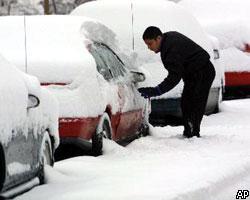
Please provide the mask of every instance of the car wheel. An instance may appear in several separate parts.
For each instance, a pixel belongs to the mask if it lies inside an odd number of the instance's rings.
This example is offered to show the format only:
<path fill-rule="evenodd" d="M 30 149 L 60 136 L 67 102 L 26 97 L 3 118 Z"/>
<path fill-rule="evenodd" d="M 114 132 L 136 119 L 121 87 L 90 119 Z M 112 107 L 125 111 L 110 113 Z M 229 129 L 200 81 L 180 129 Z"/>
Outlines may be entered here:
<path fill-rule="evenodd" d="M 110 139 L 111 139 L 112 131 L 110 119 L 107 113 L 105 113 L 101 118 L 98 125 L 95 133 L 92 137 L 92 152 L 94 156 L 102 155 L 103 143 L 103 138 Z"/>
<path fill-rule="evenodd" d="M 0 191 L 2 190 L 4 181 L 5 180 L 6 170 L 6 163 L 5 159 L 4 150 L 2 145 L 0 142 L 0 162 L 1 160 L 0 165 Z M 1 200 L 1 196 L 0 198 Z"/>
<path fill-rule="evenodd" d="M 40 155 L 41 171 L 39 177 L 41 185 L 45 183 L 45 166 L 53 166 L 54 162 L 53 156 L 52 153 L 52 149 L 51 140 L 47 131 L 46 133 L 45 131 L 44 135 L 40 151 Z"/>

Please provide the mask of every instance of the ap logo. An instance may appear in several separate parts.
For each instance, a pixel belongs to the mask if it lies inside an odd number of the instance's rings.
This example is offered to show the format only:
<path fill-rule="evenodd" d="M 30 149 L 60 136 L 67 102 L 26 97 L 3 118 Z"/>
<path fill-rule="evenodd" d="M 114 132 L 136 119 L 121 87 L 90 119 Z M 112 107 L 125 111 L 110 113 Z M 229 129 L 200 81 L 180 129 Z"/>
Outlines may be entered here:
<path fill-rule="evenodd" d="M 247 199 L 245 198 L 249 197 L 249 190 L 238 190 L 237 194 L 236 195 L 236 199 Z"/>

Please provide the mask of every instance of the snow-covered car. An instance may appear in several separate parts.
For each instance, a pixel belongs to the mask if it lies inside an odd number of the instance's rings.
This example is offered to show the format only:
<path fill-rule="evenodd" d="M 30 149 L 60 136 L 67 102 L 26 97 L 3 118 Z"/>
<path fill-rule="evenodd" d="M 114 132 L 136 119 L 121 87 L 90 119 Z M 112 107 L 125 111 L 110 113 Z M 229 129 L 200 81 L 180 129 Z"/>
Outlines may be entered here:
<path fill-rule="evenodd" d="M 0 91 L 1 95 L 0 102 L 1 106 L 0 107 L 0 198 L 10 198 L 35 186 L 45 181 L 44 174 L 44 169 L 46 165 L 53 165 L 54 157 L 54 152 L 59 143 L 58 126 L 58 105 L 56 100 L 46 89 L 42 89 L 39 82 L 35 77 L 25 74 L 19 70 L 13 65 L 0 56 Z"/>
<path fill-rule="evenodd" d="M 10 34 L 8 43 L 2 53 L 10 60 L 14 62 L 21 68 L 26 69 L 27 73 L 37 76 L 41 83 L 47 87 L 57 98 L 59 102 L 59 133 L 62 144 L 72 144 L 81 147 L 88 147 L 92 148 L 93 152 L 98 155 L 102 152 L 102 148 L 103 136 L 111 139 L 119 143 L 139 136 L 141 133 L 146 134 L 148 130 L 147 120 L 148 116 L 148 102 L 142 98 L 137 90 L 137 84 L 145 79 L 144 73 L 137 72 L 136 67 L 124 53 L 120 49 L 113 32 L 103 25 L 97 22 L 84 17 L 68 16 L 28 16 L 24 17 L 8 18 L 9 17 L 0 18 L 0 27 L 1 25 L 1 18 L 5 23 L 5 30 L 1 27 L 0 35 L 7 33 L 6 28 L 12 19 L 14 22 L 7 29 L 16 29 Z M 23 48 L 26 59 L 15 52 L 11 51 L 11 45 Z M 20 39 L 20 46 L 13 44 L 14 39 L 10 36 Z M 17 28 L 12 28 L 14 23 Z M 22 25 L 25 19 L 25 26 Z"/>
<path fill-rule="evenodd" d="M 94 1 L 83 4 L 74 9 L 71 13 L 71 15 L 82 15 L 97 19 L 109 27 L 116 33 L 119 40 L 124 47 L 134 51 L 134 57 L 137 57 L 138 64 L 142 66 L 142 70 L 146 70 L 146 81 L 139 86 L 155 86 L 161 82 L 168 74 L 161 62 L 159 55 L 156 55 L 148 50 L 142 39 L 142 34 L 147 27 L 152 25 L 158 27 L 164 32 L 172 30 L 181 32 L 183 34 L 189 37 L 209 52 L 212 62 L 215 66 L 216 70 L 216 77 L 210 91 L 206 112 L 208 114 L 218 110 L 222 87 L 223 77 L 223 70 L 217 55 L 219 51 L 213 47 L 218 46 L 214 40 L 210 40 L 210 38 L 203 30 L 200 25 L 190 13 L 183 9 L 175 3 L 164 0 L 148 1 L 133 0 L 125 1 L 104 0 L 102 1 Z M 180 82 L 173 90 L 156 98 L 152 98 L 152 111 L 149 119 L 156 121 L 165 120 L 167 115 L 181 116 L 180 103 L 180 99 L 183 87 L 183 82 Z"/>
<path fill-rule="evenodd" d="M 225 91 L 223 95 L 224 99 L 242 97 L 250 94 L 250 33 L 249 16 L 250 18 L 249 10 L 250 2 L 246 0 L 239 1 L 235 0 L 211 0 L 205 2 L 201 0 L 182 0 L 178 4 L 191 11 L 207 32 L 219 39 L 219 47 L 221 51 L 221 58 L 223 61 L 225 68 Z M 213 17 L 211 17 L 211 13 L 213 13 Z"/>

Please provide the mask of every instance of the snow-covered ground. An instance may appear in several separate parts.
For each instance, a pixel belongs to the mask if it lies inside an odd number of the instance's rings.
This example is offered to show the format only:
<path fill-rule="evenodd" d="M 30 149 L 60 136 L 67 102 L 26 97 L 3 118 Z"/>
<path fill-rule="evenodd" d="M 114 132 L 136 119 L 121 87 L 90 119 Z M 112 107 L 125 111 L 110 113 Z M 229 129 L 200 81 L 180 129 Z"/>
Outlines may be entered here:
<path fill-rule="evenodd" d="M 111 141 L 106 141 L 104 155 L 99 157 L 93 157 L 85 156 L 73 158 L 55 163 L 54 168 L 47 168 L 47 184 L 37 187 L 16 199 L 21 200 L 45 199 L 62 200 L 72 200 L 76 199 L 95 200 L 121 200 L 125 199 L 144 200 L 150 200 L 154 199 L 159 200 L 170 200 L 175 199 L 182 200 L 227 200 L 236 199 L 236 195 L 238 190 L 250 189 L 250 136 L 249 132 L 250 128 L 250 98 L 245 100 L 227 101 L 222 103 L 221 112 L 217 114 L 204 117 L 201 129 L 202 138 L 185 139 L 181 138 L 183 127 L 152 127 L 152 136 L 145 137 L 134 141 L 126 147 L 122 147 Z"/>

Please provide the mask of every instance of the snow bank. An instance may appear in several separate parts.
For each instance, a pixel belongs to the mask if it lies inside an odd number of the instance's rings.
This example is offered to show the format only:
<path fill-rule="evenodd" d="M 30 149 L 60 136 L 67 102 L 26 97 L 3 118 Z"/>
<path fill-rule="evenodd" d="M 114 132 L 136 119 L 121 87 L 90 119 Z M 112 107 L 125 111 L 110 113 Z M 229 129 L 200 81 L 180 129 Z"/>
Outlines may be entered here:
<path fill-rule="evenodd" d="M 183 139 L 181 135 L 184 127 L 153 127 L 152 136 L 141 138 L 128 145 L 127 147 L 123 147 L 111 141 L 105 141 L 104 155 L 97 157 L 83 156 L 69 159 L 56 163 L 53 169 L 49 168 L 47 177 L 48 184 L 41 187 L 37 187 L 16 199 L 50 199 L 57 200 L 68 199 L 75 200 L 86 199 L 91 200 L 110 199 L 128 200 L 132 198 L 138 200 L 146 200 L 159 199 L 174 200 L 178 199 L 183 200 L 211 200 L 218 199 L 222 200 L 235 199 L 236 194 L 239 189 L 248 189 L 250 185 L 249 179 L 250 175 L 250 160 L 249 153 L 250 137 L 249 132 L 250 126 L 249 124 L 250 102 L 247 98 L 246 100 L 228 101 L 222 103 L 222 111 L 215 115 L 206 116 L 202 123 L 201 130 L 202 138 Z"/>

